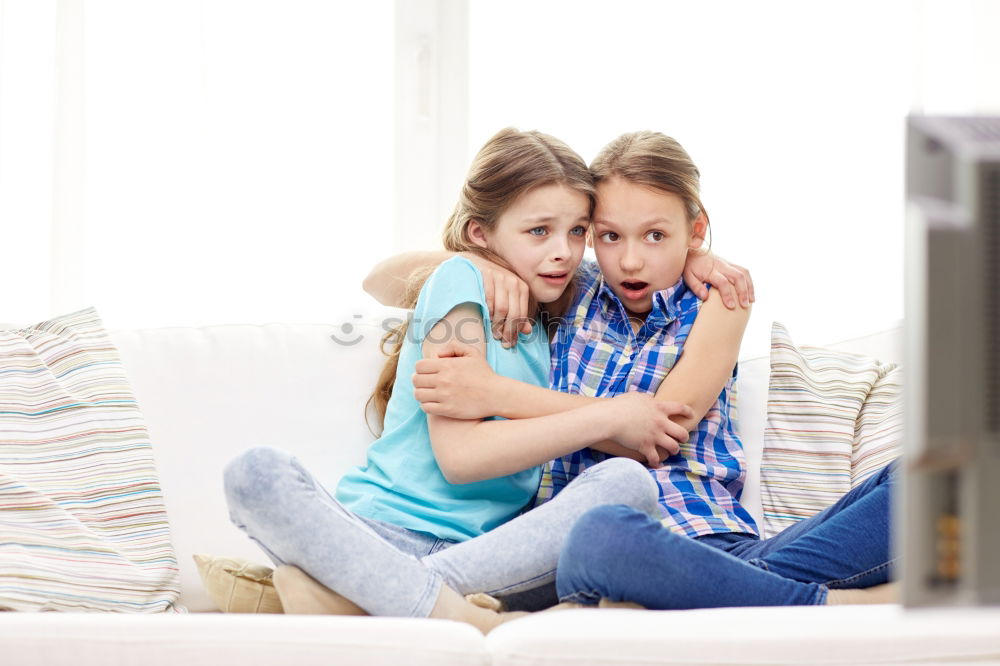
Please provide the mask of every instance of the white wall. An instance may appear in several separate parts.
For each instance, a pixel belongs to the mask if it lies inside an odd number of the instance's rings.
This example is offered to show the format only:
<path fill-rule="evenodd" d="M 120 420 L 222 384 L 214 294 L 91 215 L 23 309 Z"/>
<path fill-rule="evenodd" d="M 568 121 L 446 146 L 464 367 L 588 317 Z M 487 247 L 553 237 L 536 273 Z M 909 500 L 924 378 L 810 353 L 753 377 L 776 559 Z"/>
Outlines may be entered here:
<path fill-rule="evenodd" d="M 903 122 L 909 110 L 956 113 L 1000 111 L 1000 96 L 993 69 L 999 60 L 997 3 L 981 0 L 800 3 L 789 0 L 692 2 L 564 0 L 465 3 L 461 0 L 374 0 L 370 2 L 191 0 L 0 0 L 0 321 L 29 321 L 94 304 L 112 327 L 273 320 L 325 320 L 342 313 L 337 304 L 379 256 L 408 247 L 435 247 L 468 161 L 484 140 L 503 125 L 542 129 L 565 140 L 588 160 L 617 133 L 644 127 L 678 137 L 699 164 L 717 252 L 752 269 L 759 295 L 746 346 L 763 348 L 771 319 L 782 320 L 796 337 L 815 344 L 900 319 L 902 311 Z"/>
<path fill-rule="evenodd" d="M 505 123 L 544 130 L 569 142 L 588 162 L 604 144 L 623 131 L 653 128 L 680 140 L 702 171 L 703 199 L 713 221 L 713 250 L 751 269 L 758 297 L 744 349 L 766 350 L 771 320 L 783 321 L 797 339 L 818 344 L 897 322 L 902 316 L 904 121 L 910 109 L 967 113 L 982 108 L 983 88 L 997 89 L 995 78 L 975 69 L 977 44 L 996 39 L 974 29 L 976 16 L 987 10 L 970 2 L 799 2 L 792 0 L 747 3 L 734 0 L 703 3 L 626 0 L 611 5 L 597 0 L 540 3 L 517 0 L 501 3 L 472 3 L 470 150 Z"/>

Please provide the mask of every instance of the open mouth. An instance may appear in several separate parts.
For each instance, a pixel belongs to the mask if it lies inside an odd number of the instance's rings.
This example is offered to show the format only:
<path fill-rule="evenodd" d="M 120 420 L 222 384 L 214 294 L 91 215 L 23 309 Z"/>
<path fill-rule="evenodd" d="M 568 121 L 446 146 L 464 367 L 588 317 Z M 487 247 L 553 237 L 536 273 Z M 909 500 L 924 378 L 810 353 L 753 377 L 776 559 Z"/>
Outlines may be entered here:
<path fill-rule="evenodd" d="M 644 297 L 648 289 L 648 283 L 641 281 L 624 281 L 620 283 L 627 299 L 638 299 Z"/>

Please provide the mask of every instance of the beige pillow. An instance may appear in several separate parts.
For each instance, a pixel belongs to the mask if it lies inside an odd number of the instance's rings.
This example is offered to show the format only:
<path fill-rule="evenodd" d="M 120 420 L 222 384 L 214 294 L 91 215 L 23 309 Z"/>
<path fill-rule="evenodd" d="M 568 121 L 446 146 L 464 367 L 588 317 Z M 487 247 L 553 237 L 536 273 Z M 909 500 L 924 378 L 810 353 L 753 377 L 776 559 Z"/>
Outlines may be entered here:
<path fill-rule="evenodd" d="M 283 609 L 272 580 L 273 569 L 241 559 L 195 554 L 194 559 L 206 590 L 221 611 L 237 613 L 282 613 Z"/>
<path fill-rule="evenodd" d="M 0 607 L 21 611 L 99 611 L 132 613 L 177 612 L 180 586 L 176 559 L 149 435 L 118 351 L 93 307 L 20 329 L 0 331 Z"/>
<path fill-rule="evenodd" d="M 903 432 L 903 372 L 900 366 L 891 364 L 883 366 L 858 416 L 852 454 L 851 487 L 855 487 L 871 475 L 900 455 Z"/>
<path fill-rule="evenodd" d="M 761 464 L 762 536 L 769 537 L 827 507 L 899 454 L 902 423 L 902 383 L 900 366 L 859 355 L 822 348 L 796 345 L 782 324 L 773 322 L 767 420 Z"/>

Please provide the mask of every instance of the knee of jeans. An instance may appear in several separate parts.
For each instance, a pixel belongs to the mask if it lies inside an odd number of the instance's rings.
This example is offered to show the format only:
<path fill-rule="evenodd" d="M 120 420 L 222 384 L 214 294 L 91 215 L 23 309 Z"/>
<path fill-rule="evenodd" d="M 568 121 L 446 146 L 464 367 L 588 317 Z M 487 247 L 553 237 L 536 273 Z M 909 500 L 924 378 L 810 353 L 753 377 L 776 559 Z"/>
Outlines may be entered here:
<path fill-rule="evenodd" d="M 626 535 L 619 533 L 624 520 L 630 516 L 641 515 L 635 508 L 624 505 L 603 505 L 589 510 L 580 517 L 571 529 L 564 543 L 557 565 L 557 589 L 560 599 L 583 592 L 596 593 L 598 599 L 604 584 L 604 576 L 609 572 L 619 569 L 626 554 L 619 549 L 627 542 Z"/>
<path fill-rule="evenodd" d="M 605 466 L 603 473 L 610 477 L 615 485 L 617 494 L 614 501 L 626 504 L 652 516 L 657 516 L 659 512 L 658 506 L 659 486 L 648 469 L 640 463 L 628 458 L 618 457 L 607 460 L 600 464 Z"/>
<path fill-rule="evenodd" d="M 278 449 L 269 447 L 255 447 L 241 454 L 229 462 L 224 469 L 224 490 L 232 514 L 243 508 L 249 508 L 270 502 L 270 497 L 288 468 L 291 458 L 288 454 Z"/>
<path fill-rule="evenodd" d="M 606 563 L 621 563 L 618 547 L 628 541 L 627 534 L 618 534 L 629 531 L 626 527 L 629 517 L 637 515 L 637 510 L 630 506 L 621 504 L 599 506 L 586 511 L 571 528 L 562 551 L 577 561 L 584 561 L 587 566 L 601 567 Z"/>

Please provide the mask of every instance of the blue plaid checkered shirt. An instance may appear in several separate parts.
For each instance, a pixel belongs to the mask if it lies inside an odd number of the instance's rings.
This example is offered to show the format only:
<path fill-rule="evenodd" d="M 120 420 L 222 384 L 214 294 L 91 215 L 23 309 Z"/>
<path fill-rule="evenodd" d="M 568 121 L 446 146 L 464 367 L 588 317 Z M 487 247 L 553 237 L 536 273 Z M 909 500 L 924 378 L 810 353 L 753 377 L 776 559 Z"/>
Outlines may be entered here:
<path fill-rule="evenodd" d="M 654 293 L 652 309 L 640 330 L 634 332 L 624 306 L 605 283 L 595 262 L 584 260 L 577 277 L 577 296 L 566 317 L 560 321 L 552 344 L 551 387 L 560 391 L 597 397 L 618 395 L 630 391 L 654 392 L 680 356 L 702 303 L 682 280 L 670 288 Z M 732 409 L 735 398 L 733 385 L 736 375 L 736 368 L 720 395 L 677 454 L 667 459 L 662 469 L 650 470 L 659 485 L 663 525 L 689 537 L 729 531 L 757 534 L 755 522 L 739 501 L 745 478 L 745 462 L 742 444 L 737 434 Z M 610 456 L 597 451 L 585 449 L 545 464 L 536 504 L 549 500 L 587 468 Z"/>

